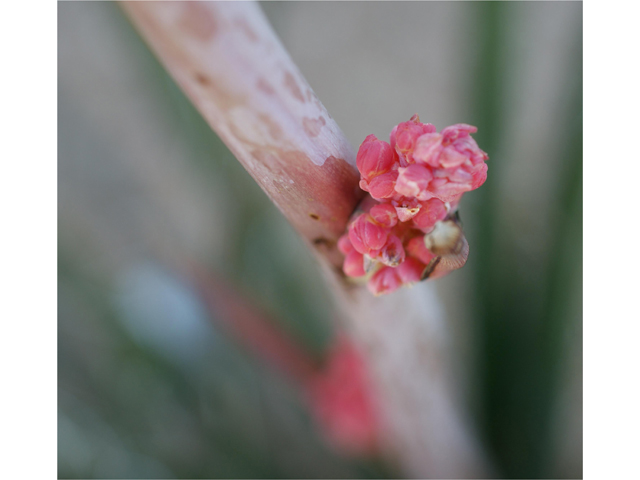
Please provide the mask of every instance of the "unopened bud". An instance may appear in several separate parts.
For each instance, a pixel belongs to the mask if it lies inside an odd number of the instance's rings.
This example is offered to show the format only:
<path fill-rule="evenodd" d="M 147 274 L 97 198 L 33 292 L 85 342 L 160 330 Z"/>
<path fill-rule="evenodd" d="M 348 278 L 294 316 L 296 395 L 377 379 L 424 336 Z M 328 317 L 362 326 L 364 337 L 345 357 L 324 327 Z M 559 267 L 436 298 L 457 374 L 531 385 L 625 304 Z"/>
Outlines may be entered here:
<path fill-rule="evenodd" d="M 362 254 L 354 250 L 346 255 L 343 266 L 343 270 L 346 275 L 352 277 L 359 277 L 365 275 L 364 263 L 364 259 Z"/>
<path fill-rule="evenodd" d="M 368 183 L 368 190 L 372 197 L 376 199 L 383 199 L 393 197 L 396 193 L 395 188 L 398 175 L 398 171 L 394 171 L 382 174 L 375 177 Z"/>
<path fill-rule="evenodd" d="M 416 227 L 421 229 L 426 232 L 432 229 L 435 224 L 446 217 L 447 213 L 446 205 L 440 200 L 436 198 L 431 199 L 422 203 L 422 207 L 419 213 L 413 218 L 413 222 Z"/>
<path fill-rule="evenodd" d="M 375 250 L 380 250 L 386 243 L 390 230 L 379 225 L 367 214 L 362 214 L 352 223 L 349 229 L 349 239 L 356 251 L 363 254 L 367 254 Z"/>
<path fill-rule="evenodd" d="M 432 173 L 426 166 L 419 164 L 412 164 L 404 168 L 399 168 L 399 175 L 395 187 L 396 192 L 407 197 L 417 197 L 422 192 L 427 189 L 428 184 L 434 178 Z"/>
<path fill-rule="evenodd" d="M 385 266 L 376 272 L 367 283 L 367 286 L 370 292 L 377 296 L 379 295 L 391 293 L 402 286 L 402 280 L 398 274 L 397 269 Z"/>
<path fill-rule="evenodd" d="M 368 181 L 377 176 L 390 171 L 394 164 L 394 156 L 392 148 L 387 142 L 379 140 L 373 135 L 368 135 L 360 147 L 356 159 L 358 169 L 363 179 Z"/>
<path fill-rule="evenodd" d="M 374 220 L 378 223 L 386 227 L 391 228 L 395 226 L 398 222 L 398 217 L 395 209 L 392 205 L 388 204 L 377 204 L 370 209 L 369 213 Z"/>
<path fill-rule="evenodd" d="M 340 237 L 337 243 L 337 246 L 340 252 L 341 252 L 345 255 L 349 254 L 350 252 L 354 251 L 354 248 L 350 241 L 348 233 L 346 233 Z"/>
<path fill-rule="evenodd" d="M 405 252 L 401 240 L 397 236 L 392 234 L 389 237 L 385 245 L 381 250 L 377 260 L 390 267 L 396 267 L 405 261 Z"/>
<path fill-rule="evenodd" d="M 425 265 L 416 259 L 411 257 L 409 257 L 397 268 L 397 272 L 404 285 L 418 282 L 422 280 L 426 267 Z"/>

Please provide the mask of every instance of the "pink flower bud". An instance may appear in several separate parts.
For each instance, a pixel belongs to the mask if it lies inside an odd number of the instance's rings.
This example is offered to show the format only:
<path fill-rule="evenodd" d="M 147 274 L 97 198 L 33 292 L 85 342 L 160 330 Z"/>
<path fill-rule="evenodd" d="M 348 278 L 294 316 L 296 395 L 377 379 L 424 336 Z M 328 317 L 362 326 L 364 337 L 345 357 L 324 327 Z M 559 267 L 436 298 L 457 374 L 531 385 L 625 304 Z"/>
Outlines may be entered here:
<path fill-rule="evenodd" d="M 389 235 L 390 230 L 377 224 L 369 214 L 362 214 L 349 226 L 349 238 L 355 250 L 362 254 L 369 254 L 371 251 L 380 250 L 385 244 Z"/>
<path fill-rule="evenodd" d="M 373 198 L 378 199 L 383 199 L 392 197 L 396 193 L 395 190 L 396 180 L 398 176 L 398 171 L 393 171 L 375 177 L 368 183 L 368 190 Z"/>
<path fill-rule="evenodd" d="M 368 181 L 377 176 L 390 171 L 395 164 L 393 150 L 387 142 L 379 140 L 373 135 L 369 135 L 361 145 L 357 154 L 356 164 L 362 178 Z"/>
<path fill-rule="evenodd" d="M 422 231 L 426 233 L 432 229 L 436 222 L 445 218 L 447 214 L 447 210 L 443 202 L 435 197 L 422 203 L 422 207 L 417 215 L 413 219 L 413 224 Z"/>
<path fill-rule="evenodd" d="M 369 213 L 374 220 L 378 223 L 388 228 L 394 227 L 397 224 L 398 220 L 397 214 L 395 209 L 392 205 L 388 204 L 377 204 L 370 209 Z"/>
<path fill-rule="evenodd" d="M 432 179 L 433 175 L 429 169 L 423 165 L 417 164 L 412 164 L 407 167 L 398 169 L 399 175 L 395 187 L 395 191 L 400 194 L 409 197 L 417 197 L 422 191 L 426 190 L 429 183 Z"/>
<path fill-rule="evenodd" d="M 451 182 L 458 183 L 470 183 L 473 181 L 473 177 L 471 173 L 467 169 L 463 168 L 457 168 L 453 169 L 449 169 L 447 173 L 447 177 Z"/>
<path fill-rule="evenodd" d="M 407 243 L 406 248 L 407 254 L 419 260 L 426 265 L 437 256 L 427 249 L 425 245 L 423 236 L 418 236 L 413 238 Z"/>
<path fill-rule="evenodd" d="M 396 269 L 398 275 L 402 281 L 403 285 L 419 282 L 426 267 L 427 266 L 415 258 L 411 257 L 407 257 L 405 261 Z"/>
<path fill-rule="evenodd" d="M 434 179 L 429 186 L 429 190 L 438 198 L 444 202 L 448 202 L 465 192 L 472 190 L 472 186 L 471 182 L 459 183 L 449 181 L 447 177 L 443 178 Z"/>
<path fill-rule="evenodd" d="M 425 163 L 433 167 L 437 167 L 440 165 L 439 160 L 443 148 L 442 143 L 442 136 L 438 133 L 428 133 L 421 136 L 416 142 L 416 146 L 413 152 L 413 157 L 417 163 Z"/>
<path fill-rule="evenodd" d="M 416 141 L 420 136 L 426 133 L 433 133 L 437 129 L 431 124 L 424 124 L 420 123 L 418 115 L 414 115 L 409 121 L 398 124 L 392 131 L 390 136 L 391 146 L 398 154 L 401 160 L 401 164 L 404 166 L 414 162 L 412 155 Z"/>
<path fill-rule="evenodd" d="M 376 272 L 367 283 L 367 287 L 374 295 L 378 296 L 378 295 L 390 293 L 398 289 L 402 285 L 402 281 L 395 268 L 385 266 Z"/>
<path fill-rule="evenodd" d="M 340 252 L 341 252 L 345 255 L 349 254 L 350 252 L 354 250 L 353 246 L 350 242 L 348 232 L 340 237 L 337 243 L 337 246 Z"/>
<path fill-rule="evenodd" d="M 417 138 L 424 133 L 420 125 L 412 122 L 406 122 L 399 125 L 395 133 L 395 147 L 398 152 L 405 154 L 413 150 Z"/>
<path fill-rule="evenodd" d="M 483 163 L 478 165 L 472 169 L 472 175 L 473 179 L 472 184 L 472 189 L 476 189 L 480 187 L 486 181 L 487 177 L 487 173 L 488 167 L 486 163 Z"/>
<path fill-rule="evenodd" d="M 376 295 L 392 292 L 402 285 L 419 281 L 428 265 L 439 255 L 441 266 L 449 253 L 442 253 L 437 241 L 442 235 L 436 235 L 438 228 L 448 222 L 458 225 L 452 220 L 445 220 L 449 212 L 456 209 L 464 193 L 479 187 L 487 179 L 487 154 L 481 150 L 470 135 L 477 131 L 476 127 L 465 124 L 457 124 L 447 127 L 438 133 L 433 125 L 421 123 L 415 114 L 408 122 L 401 123 L 392 129 L 389 145 L 370 134 L 360 147 L 357 158 L 357 165 L 361 174 L 360 187 L 369 192 L 368 203 L 360 208 L 368 213 L 360 215 L 349 227 L 348 236 L 341 237 L 338 247 L 347 256 L 343 267 L 348 276 L 361 276 L 368 272 L 375 271 L 368 283 L 368 288 Z M 452 268 L 445 265 L 437 275 L 443 275 Z M 456 231 L 462 235 L 459 225 Z M 377 199 L 380 203 L 372 206 Z"/>
<path fill-rule="evenodd" d="M 396 267 L 405 261 L 405 252 L 400 239 L 395 235 L 391 234 L 385 244 L 376 257 L 376 260 L 378 260 L 385 265 L 392 267 Z"/>
<path fill-rule="evenodd" d="M 353 250 L 346 255 L 343 265 L 343 270 L 346 275 L 352 277 L 359 277 L 365 275 L 364 264 L 364 258 L 362 254 L 354 250 Z"/>
<path fill-rule="evenodd" d="M 459 123 L 448 127 L 444 128 L 441 133 L 445 139 L 445 143 L 448 144 L 453 142 L 459 138 L 467 137 L 471 133 L 477 132 L 477 127 L 471 125 Z"/>
<path fill-rule="evenodd" d="M 488 159 L 488 155 L 480 149 L 474 139 L 469 136 L 464 136 L 451 143 L 450 147 L 467 157 L 473 165 L 475 165 Z"/>
<path fill-rule="evenodd" d="M 478 188 L 486 178 L 486 167 L 481 167 L 488 158 L 486 153 L 479 149 L 476 142 L 469 134 L 477 131 L 476 127 L 465 124 L 457 124 L 443 129 L 442 134 L 424 134 L 416 142 L 413 157 L 417 163 L 425 164 L 432 169 L 434 180 L 429 184 L 427 191 L 443 201 L 451 201 L 465 192 Z M 400 188 L 404 188 L 404 182 L 401 174 L 398 181 Z M 417 198 L 424 201 L 427 197 L 426 193 L 421 193 Z"/>
<path fill-rule="evenodd" d="M 457 151 L 453 146 L 449 146 L 444 148 L 441 153 L 439 157 L 439 166 L 443 168 L 452 168 L 457 167 L 463 164 L 468 158 L 468 156 L 464 154 Z"/>

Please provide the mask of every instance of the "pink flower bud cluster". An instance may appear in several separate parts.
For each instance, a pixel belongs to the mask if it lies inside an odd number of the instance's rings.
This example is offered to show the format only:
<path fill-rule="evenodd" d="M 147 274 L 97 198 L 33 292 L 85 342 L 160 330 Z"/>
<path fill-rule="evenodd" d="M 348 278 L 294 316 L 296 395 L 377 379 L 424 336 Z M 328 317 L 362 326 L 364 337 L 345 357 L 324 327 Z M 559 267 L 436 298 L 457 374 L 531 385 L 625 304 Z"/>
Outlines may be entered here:
<path fill-rule="evenodd" d="M 421 123 L 415 114 L 410 120 L 399 124 L 391 130 L 390 143 L 378 139 L 373 135 L 367 136 L 357 153 L 357 167 L 361 175 L 360 186 L 376 201 L 350 223 L 347 233 L 340 238 L 338 247 L 346 256 L 343 267 L 345 274 L 351 277 L 363 277 L 374 271 L 367 284 L 371 292 L 377 295 L 392 292 L 401 286 L 421 280 L 428 264 L 436 257 L 424 244 L 424 235 L 432 231 L 435 225 L 455 210 L 463 194 L 481 186 L 487 178 L 487 154 L 480 149 L 470 134 L 477 131 L 476 127 L 464 124 L 450 126 L 437 133 L 434 125 Z"/>

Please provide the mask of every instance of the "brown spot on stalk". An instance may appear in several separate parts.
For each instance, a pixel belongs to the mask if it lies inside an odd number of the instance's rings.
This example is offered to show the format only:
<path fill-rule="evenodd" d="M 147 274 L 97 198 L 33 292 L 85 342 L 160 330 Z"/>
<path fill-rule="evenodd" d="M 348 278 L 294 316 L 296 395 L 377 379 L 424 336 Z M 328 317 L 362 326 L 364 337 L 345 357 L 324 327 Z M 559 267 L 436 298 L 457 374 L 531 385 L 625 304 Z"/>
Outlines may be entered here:
<path fill-rule="evenodd" d="M 199 2 L 184 2 L 184 6 L 177 26 L 186 34 L 202 42 L 208 41 L 215 36 L 218 30 L 218 26 L 215 18 L 209 8 Z"/>
<path fill-rule="evenodd" d="M 320 132 L 323 126 L 326 125 L 326 120 L 321 115 L 317 119 L 306 117 L 303 118 L 302 122 L 304 130 L 307 135 L 311 137 L 316 137 Z"/>
<path fill-rule="evenodd" d="M 291 72 L 286 72 L 284 80 L 284 86 L 288 89 L 292 96 L 301 102 L 305 104 L 305 99 L 302 92 L 295 79 L 295 78 Z"/>
<path fill-rule="evenodd" d="M 318 237 L 314 239 L 313 239 L 312 243 L 317 247 L 324 247 L 328 249 L 332 249 L 334 247 L 335 243 L 335 242 L 324 237 Z"/>
<path fill-rule="evenodd" d="M 205 86 L 205 87 L 210 85 L 211 83 L 210 79 L 207 76 L 200 72 L 196 72 L 194 76 L 196 80 L 200 85 Z"/>
<path fill-rule="evenodd" d="M 226 110 L 230 109 L 244 102 L 244 98 L 232 93 L 232 92 L 223 87 L 222 82 L 214 77 L 209 76 L 201 71 L 196 71 L 193 75 L 193 77 L 200 86 L 207 89 L 208 95 L 221 109 Z"/>
<path fill-rule="evenodd" d="M 320 218 L 317 214 L 311 213 L 309 214 L 310 218 L 311 218 L 315 220 L 319 220 Z"/>

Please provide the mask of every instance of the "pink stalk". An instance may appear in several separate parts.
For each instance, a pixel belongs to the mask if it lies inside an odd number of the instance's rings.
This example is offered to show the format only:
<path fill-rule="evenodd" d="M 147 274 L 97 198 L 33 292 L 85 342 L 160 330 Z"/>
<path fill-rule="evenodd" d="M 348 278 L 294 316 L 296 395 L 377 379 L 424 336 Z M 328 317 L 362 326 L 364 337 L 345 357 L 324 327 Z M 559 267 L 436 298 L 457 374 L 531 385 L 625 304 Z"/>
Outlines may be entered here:
<path fill-rule="evenodd" d="M 283 373 L 298 385 L 327 440 L 342 453 L 357 456 L 370 456 L 378 453 L 379 443 L 379 416 L 365 362 L 360 352 L 349 337 L 338 333 L 325 358 L 321 361 L 312 357 L 296 343 L 294 339 L 229 286 L 210 275 L 204 270 L 193 264 L 183 271 L 191 278 L 217 325 L 262 362 Z"/>
<path fill-rule="evenodd" d="M 375 299 L 365 288 L 348 288 L 342 273 L 343 254 L 337 248 L 338 240 L 345 230 L 350 216 L 362 196 L 352 148 L 293 63 L 256 4 L 243 2 L 124 2 L 123 7 L 148 44 L 213 129 L 321 259 L 329 281 L 344 315 L 346 326 L 363 350 L 381 412 L 379 439 L 383 439 L 383 454 L 409 476 L 463 478 L 487 475 L 475 441 L 461 415 L 451 384 L 445 323 L 433 287 L 423 284 Z"/>
<path fill-rule="evenodd" d="M 192 264 L 183 270 L 191 280 L 218 326 L 242 345 L 263 361 L 297 381 L 302 381 L 313 374 L 317 369 L 316 361 L 282 331 L 278 328 L 276 323 L 265 316 L 263 312 L 249 303 L 232 288 L 225 283 L 217 279 L 196 265 Z"/>

